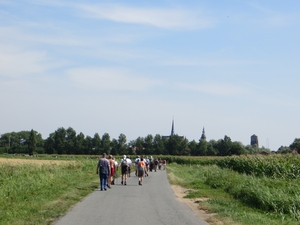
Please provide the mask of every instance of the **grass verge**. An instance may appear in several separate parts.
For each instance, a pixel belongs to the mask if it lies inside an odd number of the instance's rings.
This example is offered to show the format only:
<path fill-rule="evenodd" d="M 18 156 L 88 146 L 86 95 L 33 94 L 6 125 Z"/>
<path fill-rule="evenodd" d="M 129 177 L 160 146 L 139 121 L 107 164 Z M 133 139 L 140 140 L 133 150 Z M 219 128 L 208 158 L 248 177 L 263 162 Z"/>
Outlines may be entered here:
<path fill-rule="evenodd" d="M 179 185 L 191 190 L 185 198 L 205 198 L 209 200 L 199 202 L 199 208 L 203 209 L 211 213 L 217 213 L 216 218 L 229 225 L 235 224 L 248 225 L 258 224 L 263 225 L 299 225 L 298 209 L 296 208 L 297 202 L 297 194 L 293 193 L 294 199 L 287 204 L 287 198 L 292 198 L 286 194 L 291 194 L 292 190 L 299 187 L 300 185 L 283 180 L 276 180 L 264 177 L 260 178 L 235 172 L 228 169 L 221 169 L 217 166 L 181 165 L 174 163 L 168 165 L 168 177 L 171 184 Z M 287 213 L 286 206 L 296 212 Z M 288 191 L 282 192 L 283 188 Z"/>
<path fill-rule="evenodd" d="M 28 224 L 51 224 L 57 218 L 64 214 L 72 206 L 94 190 L 99 187 L 99 179 L 96 173 L 96 160 L 79 159 L 75 159 L 64 163 L 48 164 L 42 165 L 33 163 L 27 164 L 0 164 L 0 224 L 4 225 L 9 224 L 19 225 Z"/>

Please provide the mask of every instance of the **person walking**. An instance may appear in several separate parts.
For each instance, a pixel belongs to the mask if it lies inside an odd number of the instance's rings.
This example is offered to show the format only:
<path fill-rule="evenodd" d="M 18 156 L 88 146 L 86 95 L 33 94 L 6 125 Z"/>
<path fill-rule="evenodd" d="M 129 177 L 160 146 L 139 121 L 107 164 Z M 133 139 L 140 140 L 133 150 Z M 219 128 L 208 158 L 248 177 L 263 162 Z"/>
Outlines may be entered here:
<path fill-rule="evenodd" d="M 126 155 L 124 155 L 123 158 L 120 163 L 121 167 L 122 179 L 121 183 L 122 185 L 126 185 L 128 169 L 128 163 L 126 157 Z"/>
<path fill-rule="evenodd" d="M 99 159 L 97 166 L 96 174 L 99 174 L 100 180 L 100 191 L 107 190 L 106 188 L 107 186 L 108 177 L 110 174 L 110 164 L 108 160 L 106 158 L 106 153 L 103 153 L 102 158 Z"/>
<path fill-rule="evenodd" d="M 110 174 L 108 178 L 108 183 L 107 187 L 110 188 L 111 188 L 112 183 L 113 184 L 112 180 L 113 182 L 115 171 L 115 163 L 113 159 L 113 156 L 111 155 L 109 155 L 109 159 L 107 160 L 109 160 L 110 168 Z"/>
<path fill-rule="evenodd" d="M 144 179 L 144 175 L 147 174 L 146 165 L 144 161 L 143 157 L 142 156 L 140 162 L 139 162 L 137 167 L 138 177 L 138 184 L 141 185 L 142 185 L 143 179 Z"/>
<path fill-rule="evenodd" d="M 140 156 L 137 156 L 134 162 L 135 162 L 135 175 L 138 176 L 138 170 L 137 172 L 139 161 L 140 163 Z"/>
<path fill-rule="evenodd" d="M 114 168 L 115 167 L 113 178 L 112 182 L 110 183 L 113 185 L 115 185 L 115 181 L 117 177 L 118 166 L 119 166 L 117 161 L 114 157 L 113 159 L 115 164 Z"/>
<path fill-rule="evenodd" d="M 128 177 L 130 177 L 131 171 L 132 161 L 129 156 L 127 156 L 127 160 L 128 170 Z"/>

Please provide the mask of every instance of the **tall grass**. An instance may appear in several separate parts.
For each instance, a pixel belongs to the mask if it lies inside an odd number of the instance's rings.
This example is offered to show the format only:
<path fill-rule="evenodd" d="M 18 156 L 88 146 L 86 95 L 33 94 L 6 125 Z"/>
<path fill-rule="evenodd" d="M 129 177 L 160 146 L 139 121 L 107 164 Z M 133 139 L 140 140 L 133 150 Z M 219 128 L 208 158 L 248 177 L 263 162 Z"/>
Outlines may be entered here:
<path fill-rule="evenodd" d="M 236 172 L 229 169 L 223 169 L 215 165 L 206 166 L 198 165 L 188 165 L 168 164 L 168 174 L 169 178 L 173 184 L 177 184 L 193 190 L 186 196 L 192 198 L 197 198 L 205 197 L 209 199 L 207 202 L 199 202 L 202 208 L 208 209 L 212 212 L 216 212 L 223 217 L 230 218 L 240 224 L 258 224 L 262 225 L 277 224 L 289 224 L 293 225 L 299 224 L 300 206 L 300 196 L 298 193 L 300 186 L 300 182 L 296 180 L 291 181 L 283 178 L 274 179 L 266 176 L 261 176 L 249 175 Z"/>
<path fill-rule="evenodd" d="M 79 160 L 75 159 L 65 163 L 39 166 L 34 164 L 28 164 L 14 165 L 0 164 L 0 224 L 49 224 L 55 219 L 67 211 L 69 207 L 77 202 L 82 198 L 99 186 L 98 182 L 99 178 L 95 175 L 96 169 L 96 161 L 83 159 Z"/>

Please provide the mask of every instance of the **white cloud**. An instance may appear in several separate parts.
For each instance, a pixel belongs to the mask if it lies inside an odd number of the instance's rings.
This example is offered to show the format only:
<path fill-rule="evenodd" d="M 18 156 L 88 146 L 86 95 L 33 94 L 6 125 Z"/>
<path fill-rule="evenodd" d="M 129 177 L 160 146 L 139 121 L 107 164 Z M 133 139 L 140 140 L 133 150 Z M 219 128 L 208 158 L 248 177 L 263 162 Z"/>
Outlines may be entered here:
<path fill-rule="evenodd" d="M 87 41 L 79 38 L 75 35 L 71 33 L 71 34 L 62 33 L 63 28 L 54 27 L 54 25 L 48 24 L 44 24 L 29 22 L 19 24 L 20 28 L 18 27 L 0 27 L 0 37 L 7 42 L 11 42 L 14 41 L 14 44 L 24 44 L 24 42 L 36 44 L 34 43 L 41 43 L 53 45 L 68 46 L 87 46 Z M 40 32 L 44 30 L 48 30 L 55 31 L 51 34 L 46 35 Z M 39 33 L 33 32 L 32 28 L 36 29 Z M 22 31 L 25 30 L 27 31 Z M 18 42 L 15 41 L 20 41 Z"/>
<path fill-rule="evenodd" d="M 216 59 L 212 60 L 204 59 L 187 59 L 181 58 L 183 59 L 173 59 L 165 61 L 162 62 L 163 65 L 174 66 L 207 66 L 211 67 L 224 66 L 229 66 L 246 65 L 250 65 L 264 63 L 259 61 L 253 60 L 239 60 L 231 59 L 233 60 L 227 59 Z"/>
<path fill-rule="evenodd" d="M 80 5 L 80 9 L 83 11 L 85 16 L 98 19 L 105 19 L 117 22 L 126 23 L 140 24 L 153 26 L 161 28 L 172 29 L 201 29 L 208 28 L 214 25 L 214 21 L 211 19 L 205 17 L 201 17 L 197 12 L 175 9 L 146 8 L 130 7 L 120 5 L 116 4 L 104 4 L 90 5 L 84 4 L 86 5 Z"/>
<path fill-rule="evenodd" d="M 82 87 L 82 86 L 99 90 L 125 91 L 143 91 L 148 89 L 153 86 L 162 84 L 158 81 L 157 81 L 139 76 L 135 76 L 129 73 L 131 72 L 123 69 L 101 68 L 77 68 L 66 71 L 70 79 L 78 85 Z"/>
<path fill-rule="evenodd" d="M 260 13 L 261 13 L 261 17 L 259 19 L 255 18 L 254 19 L 252 14 L 251 22 L 252 21 L 261 26 L 270 27 L 272 28 L 285 27 L 293 25 L 298 24 L 299 16 L 290 12 L 285 14 L 284 13 L 273 10 L 270 8 L 264 7 L 260 5 L 252 3 L 248 3 L 251 7 L 255 9 Z"/>
<path fill-rule="evenodd" d="M 18 77 L 29 74 L 34 73 L 39 73 L 44 71 L 50 67 L 50 65 L 47 61 L 49 60 L 45 52 L 33 51 L 34 50 L 28 51 L 21 50 L 11 46 L 6 46 L 2 45 L 0 48 L 1 49 L 0 56 L 0 75 L 7 77 Z"/>
<path fill-rule="evenodd" d="M 179 85 L 179 88 L 186 90 L 196 91 L 199 92 L 212 95 L 225 96 L 239 96 L 243 94 L 245 94 L 249 92 L 247 89 L 230 84 L 224 83 L 222 84 L 202 84 L 198 85 L 190 84 L 183 84 Z"/>

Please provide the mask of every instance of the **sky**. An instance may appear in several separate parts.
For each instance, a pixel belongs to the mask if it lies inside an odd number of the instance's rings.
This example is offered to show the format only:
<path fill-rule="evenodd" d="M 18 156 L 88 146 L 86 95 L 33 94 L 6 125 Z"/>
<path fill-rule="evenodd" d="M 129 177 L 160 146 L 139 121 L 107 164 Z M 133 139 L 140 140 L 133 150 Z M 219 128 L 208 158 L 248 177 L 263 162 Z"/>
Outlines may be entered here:
<path fill-rule="evenodd" d="M 93 137 L 96 132 L 101 136 L 106 133 L 117 140 L 121 133 L 126 135 L 128 141 L 151 134 L 170 135 L 173 118 L 176 134 L 198 142 L 205 127 L 207 140 L 216 140 L 223 139 L 225 135 L 245 145 L 250 145 L 250 137 L 254 134 L 258 136 L 259 145 L 275 150 L 282 146 L 289 146 L 296 138 L 300 138 L 300 91 L 299 87 L 300 81 L 300 2 L 295 0 L 284 1 L 274 0 L 238 0 L 216 1 L 184 0 L 119 1 L 67 0 L 0 0 L 0 134 L 14 132 L 36 130 L 45 139 L 58 128 L 72 128 L 77 132 Z"/>

